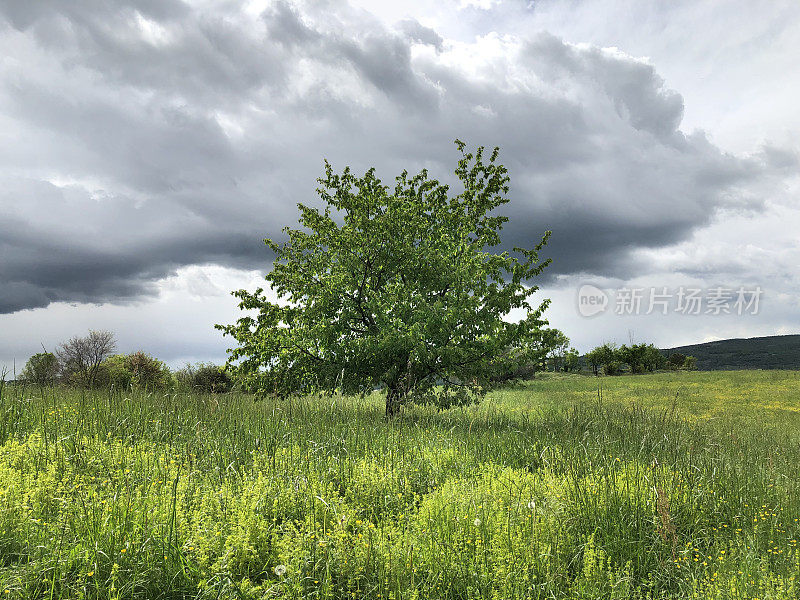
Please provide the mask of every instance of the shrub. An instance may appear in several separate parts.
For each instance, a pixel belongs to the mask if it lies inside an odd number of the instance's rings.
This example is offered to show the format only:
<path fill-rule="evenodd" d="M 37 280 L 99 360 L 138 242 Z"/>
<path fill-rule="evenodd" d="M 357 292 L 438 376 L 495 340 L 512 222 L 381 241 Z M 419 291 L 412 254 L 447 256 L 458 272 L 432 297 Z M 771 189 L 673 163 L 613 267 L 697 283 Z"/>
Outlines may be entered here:
<path fill-rule="evenodd" d="M 134 386 L 143 389 L 163 389 L 170 386 L 173 381 L 172 375 L 168 367 L 161 361 L 141 351 L 126 356 L 126 366 L 130 371 L 132 375 L 132 382 Z"/>
<path fill-rule="evenodd" d="M 112 387 L 115 389 L 130 389 L 132 385 L 132 374 L 126 367 L 125 363 L 126 355 L 119 354 L 111 356 L 104 360 L 100 367 L 97 377 L 97 383 L 102 387 Z"/>
<path fill-rule="evenodd" d="M 233 383 L 232 379 L 221 367 L 208 363 L 199 366 L 195 374 L 194 383 L 194 388 L 205 393 L 223 393 L 228 392 L 232 389 Z"/>
<path fill-rule="evenodd" d="M 627 365 L 631 373 L 642 373 L 647 371 L 651 372 L 664 368 L 667 364 L 666 360 L 659 350 L 652 344 L 633 344 L 629 346 L 624 345 L 618 348 L 613 344 L 607 343 L 588 352 L 585 358 L 593 368 L 594 372 L 598 375 L 598 368 L 602 365 L 605 375 L 612 375 L 620 372 L 623 365 Z"/>
<path fill-rule="evenodd" d="M 146 390 L 158 390 L 170 387 L 174 381 L 169 368 L 161 361 L 142 351 L 126 355 L 122 354 L 112 356 L 103 361 L 97 380 L 101 385 L 113 387 L 117 389 L 125 389 L 132 388 Z"/>
<path fill-rule="evenodd" d="M 233 387 L 233 380 L 223 368 L 211 363 L 198 363 L 194 365 L 188 364 L 175 373 L 175 378 L 179 386 L 184 389 L 189 389 L 203 393 L 225 393 L 231 391 Z"/>
<path fill-rule="evenodd" d="M 670 355 L 667 360 L 667 366 L 672 370 L 697 370 L 697 362 L 695 357 L 682 354 L 682 353 L 677 352 Z"/>
<path fill-rule="evenodd" d="M 617 350 L 617 356 L 619 360 L 629 366 L 631 373 L 642 373 L 646 371 L 651 372 L 664 366 L 665 362 L 664 358 L 660 351 L 652 344 L 646 344 L 642 343 L 629 346 L 624 345 Z"/>

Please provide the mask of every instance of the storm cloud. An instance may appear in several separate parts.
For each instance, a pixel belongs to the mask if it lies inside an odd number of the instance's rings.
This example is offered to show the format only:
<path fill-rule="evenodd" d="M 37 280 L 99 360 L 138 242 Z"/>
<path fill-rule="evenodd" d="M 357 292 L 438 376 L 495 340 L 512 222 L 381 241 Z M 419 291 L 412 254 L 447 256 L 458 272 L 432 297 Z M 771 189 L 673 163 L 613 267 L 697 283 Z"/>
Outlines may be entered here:
<path fill-rule="evenodd" d="M 126 303 L 155 293 L 153 283 L 190 264 L 213 264 L 248 269 L 266 267 L 270 258 L 260 240 L 297 221 L 296 202 L 315 204 L 314 189 L 325 157 L 339 170 L 347 164 L 362 171 L 374 165 L 383 179 L 423 168 L 448 181 L 457 158 L 453 140 L 498 147 L 513 180 L 505 245 L 533 246 L 546 228 L 554 231 L 547 253 L 554 259 L 550 277 L 582 273 L 621 277 L 635 276 L 648 266 L 631 258 L 636 251 L 676 244 L 710 222 L 718 211 L 760 211 L 764 203 L 754 191 L 773 171 L 797 164 L 778 151 L 743 158 L 724 153 L 699 132 L 682 131 L 683 97 L 667 87 L 653 64 L 612 49 L 572 44 L 545 31 L 524 37 L 489 34 L 470 43 L 451 41 L 414 20 L 405 20 L 392 27 L 343 2 L 273 3 L 258 13 L 232 3 L 190 5 L 176 0 L 65 3 L 0 1 L 0 126 L 5 140 L 0 149 L 0 312 L 12 312 L 57 302 Z"/>

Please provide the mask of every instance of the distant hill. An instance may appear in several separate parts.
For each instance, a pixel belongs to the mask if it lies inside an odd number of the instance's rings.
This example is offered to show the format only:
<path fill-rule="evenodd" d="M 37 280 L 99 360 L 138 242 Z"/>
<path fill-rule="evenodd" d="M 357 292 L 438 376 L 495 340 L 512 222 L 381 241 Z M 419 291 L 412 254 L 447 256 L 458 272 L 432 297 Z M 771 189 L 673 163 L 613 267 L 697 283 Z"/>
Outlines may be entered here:
<path fill-rule="evenodd" d="M 665 349 L 661 352 L 667 355 L 677 352 L 697 358 L 697 369 L 702 370 L 770 369 L 800 369 L 800 335 L 774 336 L 724 340 Z"/>

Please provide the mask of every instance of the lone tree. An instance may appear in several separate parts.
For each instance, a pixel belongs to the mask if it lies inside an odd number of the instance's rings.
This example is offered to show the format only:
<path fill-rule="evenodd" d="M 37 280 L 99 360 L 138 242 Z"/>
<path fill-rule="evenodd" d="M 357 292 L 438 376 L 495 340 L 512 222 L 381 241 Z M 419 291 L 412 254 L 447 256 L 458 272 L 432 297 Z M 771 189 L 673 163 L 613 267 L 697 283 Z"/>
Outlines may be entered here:
<path fill-rule="evenodd" d="M 452 197 L 447 186 L 429 177 L 426 169 L 412 177 L 404 170 L 391 189 L 380 182 L 372 168 L 359 178 L 348 169 L 336 175 L 327 161 L 317 191 L 326 205 L 323 211 L 299 203 L 301 229 L 284 228 L 287 239 L 282 245 L 266 238 L 265 243 L 275 254 L 274 264 L 265 279 L 282 302 L 270 302 L 259 287 L 253 294 L 243 289 L 232 293 L 240 299 L 239 308 L 251 312 L 232 325 L 216 325 L 240 344 L 229 352 L 228 365 L 251 392 L 281 396 L 318 393 L 368 394 L 378 387 L 386 390 L 386 416 L 392 416 L 407 402 L 432 403 L 442 407 L 473 402 L 486 392 L 498 373 L 510 372 L 516 366 L 541 356 L 543 314 L 549 299 L 534 307 L 529 300 L 538 287 L 525 285 L 550 263 L 537 257 L 550 234 L 549 230 L 533 249 L 514 248 L 514 253 L 491 251 L 501 242 L 499 233 L 507 219 L 493 211 L 508 202 L 508 170 L 497 162 L 499 148 L 495 148 L 486 163 L 484 147 L 468 153 L 463 142 L 455 140 L 461 155 L 455 172 L 464 190 Z M 505 319 L 513 309 L 524 311 L 524 317 L 515 323 Z"/>
<path fill-rule="evenodd" d="M 116 344 L 115 336 L 112 332 L 103 330 L 98 331 L 90 330 L 87 336 L 81 337 L 76 336 L 60 345 L 57 351 L 57 355 L 66 376 L 87 387 L 91 387 L 95 381 L 102 362 L 115 350 Z"/>

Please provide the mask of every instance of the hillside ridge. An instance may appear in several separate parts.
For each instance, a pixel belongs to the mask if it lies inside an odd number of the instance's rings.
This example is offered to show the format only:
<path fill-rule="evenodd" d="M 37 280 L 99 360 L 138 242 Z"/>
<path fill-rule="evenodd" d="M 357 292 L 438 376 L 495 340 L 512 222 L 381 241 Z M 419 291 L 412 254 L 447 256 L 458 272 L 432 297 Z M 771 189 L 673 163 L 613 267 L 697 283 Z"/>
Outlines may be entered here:
<path fill-rule="evenodd" d="M 735 338 L 662 349 L 663 354 L 668 355 L 676 352 L 693 356 L 697 359 L 697 369 L 702 370 L 774 369 L 800 369 L 800 334 L 768 336 L 746 338 Z"/>

